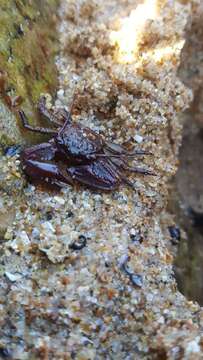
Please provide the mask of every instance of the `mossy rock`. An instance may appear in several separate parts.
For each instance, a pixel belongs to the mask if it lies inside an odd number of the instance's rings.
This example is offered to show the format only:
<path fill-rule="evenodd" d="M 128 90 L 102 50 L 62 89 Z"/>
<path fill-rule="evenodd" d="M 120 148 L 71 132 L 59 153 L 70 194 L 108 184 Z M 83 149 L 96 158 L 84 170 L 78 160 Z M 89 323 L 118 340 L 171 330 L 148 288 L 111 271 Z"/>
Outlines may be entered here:
<path fill-rule="evenodd" d="M 0 7 L 0 72 L 5 78 L 4 86 L 1 88 L 0 109 L 0 140 L 1 144 L 6 145 L 25 142 L 24 138 L 19 130 L 18 122 L 14 113 L 5 106 L 5 99 L 8 95 L 12 98 L 16 96 L 22 97 L 23 102 L 22 107 L 32 119 L 36 119 L 35 112 L 36 103 L 41 93 L 47 92 L 54 94 L 57 84 L 57 73 L 54 61 L 54 58 L 57 52 L 57 38 L 56 34 L 57 8 L 60 0 L 8 0 L 1 0 Z"/>

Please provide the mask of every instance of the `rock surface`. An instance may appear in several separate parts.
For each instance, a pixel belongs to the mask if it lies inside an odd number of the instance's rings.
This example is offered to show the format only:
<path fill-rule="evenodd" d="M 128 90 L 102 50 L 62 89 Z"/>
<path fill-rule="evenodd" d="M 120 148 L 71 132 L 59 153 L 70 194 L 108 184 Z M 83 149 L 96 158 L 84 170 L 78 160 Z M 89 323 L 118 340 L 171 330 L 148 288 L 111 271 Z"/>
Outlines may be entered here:
<path fill-rule="evenodd" d="M 194 100 L 190 108 L 184 115 L 184 127 L 182 145 L 179 157 L 180 162 L 178 171 L 175 177 L 173 195 L 170 200 L 173 204 L 172 212 L 177 214 L 177 219 L 184 231 L 184 235 L 180 245 L 178 255 L 176 258 L 176 272 L 178 276 L 179 289 L 190 299 L 197 300 L 202 306 L 203 302 L 203 284 L 201 280 L 203 268 L 203 185 L 203 159 L 201 155 L 203 151 L 203 74 L 203 24 L 202 20 L 203 16 L 203 5 L 202 1 L 196 12 L 193 13 L 192 23 L 187 32 L 187 40 L 182 53 L 182 60 L 179 75 L 187 85 L 193 90 L 194 96 Z"/>
<path fill-rule="evenodd" d="M 181 50 L 184 44 L 185 28 L 197 5 L 198 1 L 146 1 L 140 6 L 137 1 L 123 0 L 112 1 L 72 0 L 62 2 L 60 12 L 61 56 L 56 60 L 60 76 L 60 85 L 56 106 L 69 106 L 75 91 L 76 97 L 73 108 L 73 120 L 89 126 L 107 138 L 123 144 L 127 147 L 134 146 L 152 151 L 155 156 L 138 160 L 137 164 L 144 164 L 156 171 L 157 177 L 132 176 L 135 189 L 124 187 L 110 193 L 95 192 L 78 185 L 72 187 L 68 186 L 56 194 L 42 191 L 27 183 L 20 173 L 18 155 L 1 158 L 1 195 L 6 207 L 16 208 L 15 219 L 7 228 L 2 237 L 1 247 L 0 324 L 0 352 L 14 359 L 144 359 L 201 359 L 203 342 L 202 330 L 203 312 L 199 305 L 191 302 L 178 292 L 174 277 L 171 238 L 167 227 L 173 225 L 173 220 L 165 211 L 168 189 L 167 182 L 176 171 L 178 150 L 181 140 L 182 124 L 178 115 L 188 107 L 192 98 L 192 93 L 177 76 Z M 85 239 L 87 244 L 80 250 L 74 250 L 72 244 Z M 138 135 L 143 139 L 139 146 L 136 141 Z M 19 192 L 15 192 L 17 180 Z"/>
<path fill-rule="evenodd" d="M 57 75 L 54 61 L 54 57 L 56 53 L 56 19 L 58 0 L 46 0 L 42 2 L 41 0 L 29 1 L 15 0 L 2 0 L 0 6 L 0 141 L 1 145 L 8 145 L 24 142 L 18 127 L 14 112 L 12 113 L 4 104 L 12 103 L 14 98 L 20 96 L 23 102 L 23 107 L 29 115 L 33 114 L 34 108 L 41 92 L 53 92 L 56 87 L 57 81 Z"/>

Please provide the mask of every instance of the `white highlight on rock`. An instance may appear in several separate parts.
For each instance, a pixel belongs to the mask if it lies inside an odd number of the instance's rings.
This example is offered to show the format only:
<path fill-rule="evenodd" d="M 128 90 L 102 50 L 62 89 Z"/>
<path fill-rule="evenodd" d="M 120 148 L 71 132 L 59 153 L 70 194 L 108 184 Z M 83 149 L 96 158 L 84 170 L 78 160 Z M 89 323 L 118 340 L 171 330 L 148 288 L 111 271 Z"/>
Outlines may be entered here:
<path fill-rule="evenodd" d="M 142 4 L 138 5 L 135 10 L 131 11 L 130 15 L 122 20 L 122 25 L 120 31 L 112 31 L 110 35 L 110 39 L 113 44 L 119 46 L 119 61 L 126 63 L 132 63 L 135 59 L 135 55 L 139 39 L 139 36 L 142 32 L 147 19 L 153 20 L 157 17 L 157 13 L 156 0 L 147 0 Z"/>

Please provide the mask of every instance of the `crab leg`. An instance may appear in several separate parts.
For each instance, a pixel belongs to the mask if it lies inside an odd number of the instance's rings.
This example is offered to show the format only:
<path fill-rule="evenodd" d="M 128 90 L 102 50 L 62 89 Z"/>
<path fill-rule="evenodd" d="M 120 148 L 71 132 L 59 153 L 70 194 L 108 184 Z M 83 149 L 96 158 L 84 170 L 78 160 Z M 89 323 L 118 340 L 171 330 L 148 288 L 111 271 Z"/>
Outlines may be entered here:
<path fill-rule="evenodd" d="M 72 179 L 77 181 L 88 186 L 98 189 L 108 191 L 115 190 L 122 181 L 120 174 L 117 170 L 115 166 L 106 160 L 99 159 L 87 165 L 83 165 L 71 167 L 67 169 L 68 174 L 72 177 Z"/>
<path fill-rule="evenodd" d="M 116 156 L 120 156 L 122 155 L 128 157 L 133 157 L 139 155 L 152 155 L 152 153 L 147 151 L 141 150 L 135 150 L 131 152 L 129 152 L 123 147 L 121 145 L 109 142 L 108 142 L 106 147 L 107 149 L 107 151 L 109 151 L 113 154 L 118 155 Z"/>
<path fill-rule="evenodd" d="M 42 96 L 39 101 L 38 104 L 38 108 L 40 113 L 45 117 L 54 125 L 57 127 L 61 127 L 66 120 L 68 117 L 69 119 L 69 113 L 66 109 L 62 108 L 59 108 L 55 110 L 48 109 L 46 106 L 46 97 L 44 96 Z M 55 120 L 58 119 L 59 119 L 59 121 Z"/>
<path fill-rule="evenodd" d="M 28 124 L 28 121 L 26 116 L 24 112 L 24 111 L 21 110 L 18 112 L 22 122 L 24 128 L 25 128 L 31 131 L 44 134 L 57 134 L 57 131 L 50 129 L 39 127 L 32 127 L 32 126 Z"/>
<path fill-rule="evenodd" d="M 156 176 L 156 174 L 150 170 L 144 169 L 145 168 L 134 167 L 128 166 L 124 164 L 122 164 L 122 168 L 127 171 L 136 173 L 140 173 L 145 175 L 149 175 Z"/>

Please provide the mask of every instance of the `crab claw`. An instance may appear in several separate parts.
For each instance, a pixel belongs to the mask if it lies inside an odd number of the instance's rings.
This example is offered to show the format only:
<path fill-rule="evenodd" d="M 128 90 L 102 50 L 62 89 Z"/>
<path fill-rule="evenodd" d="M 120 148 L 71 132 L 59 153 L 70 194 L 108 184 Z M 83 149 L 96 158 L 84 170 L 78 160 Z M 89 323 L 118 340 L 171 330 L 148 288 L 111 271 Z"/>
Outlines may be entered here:
<path fill-rule="evenodd" d="M 24 150 L 21 154 L 22 167 L 28 177 L 37 182 L 41 182 L 43 181 L 50 184 L 55 184 L 59 186 L 66 184 L 73 184 L 73 180 L 68 174 L 66 170 L 66 166 L 60 163 L 54 164 L 54 158 L 56 153 L 56 149 L 54 148 L 53 144 L 49 143 L 44 143 Z"/>

